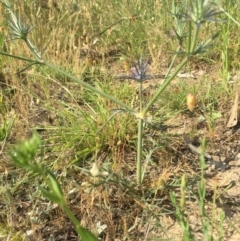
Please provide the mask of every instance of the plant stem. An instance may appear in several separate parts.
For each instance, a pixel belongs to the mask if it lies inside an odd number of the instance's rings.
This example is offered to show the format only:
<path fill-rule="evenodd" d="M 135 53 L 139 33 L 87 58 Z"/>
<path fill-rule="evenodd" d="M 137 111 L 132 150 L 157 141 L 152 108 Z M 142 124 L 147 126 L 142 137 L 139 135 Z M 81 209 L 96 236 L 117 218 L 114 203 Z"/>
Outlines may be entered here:
<path fill-rule="evenodd" d="M 142 82 L 140 82 L 139 85 L 139 97 L 140 111 L 140 115 L 142 112 Z"/>
<path fill-rule="evenodd" d="M 72 222 L 76 228 L 77 232 L 80 231 L 81 227 L 78 220 L 77 219 L 73 214 L 66 204 L 64 204 L 61 208 L 65 211 L 67 215 Z"/>
<path fill-rule="evenodd" d="M 60 73 L 67 77 L 71 79 L 88 89 L 108 99 L 117 104 L 128 111 L 132 113 L 134 113 L 134 111 L 122 102 L 121 101 L 116 99 L 110 95 L 107 94 L 94 87 L 87 83 L 77 78 L 69 73 L 65 72 L 64 70 L 60 69 L 52 64 L 47 62 L 44 62 L 44 66 L 45 65 L 50 68 L 54 70 L 58 73 Z"/>
<path fill-rule="evenodd" d="M 143 127 L 143 119 L 141 118 L 139 118 L 138 123 L 138 136 L 137 153 L 137 181 L 140 186 L 142 183 L 142 143 Z"/>
<path fill-rule="evenodd" d="M 38 60 L 40 62 L 44 62 L 42 58 L 41 54 L 38 53 L 38 52 L 31 42 L 28 38 L 25 38 L 23 39 L 31 51 L 35 56 Z"/>
<path fill-rule="evenodd" d="M 239 28 L 240 26 L 240 22 L 239 22 L 235 19 L 227 12 L 221 7 L 218 8 L 221 10 L 226 16 L 227 14 L 227 17 L 233 21 L 236 25 L 238 25 Z"/>
<path fill-rule="evenodd" d="M 98 241 L 98 238 L 94 236 L 91 232 L 86 229 L 82 227 L 81 226 L 78 219 L 76 218 L 66 204 L 64 204 L 64 205 L 60 207 L 65 211 L 69 218 L 72 222 L 74 225 L 79 236 L 84 240 L 94 241 Z"/>
<path fill-rule="evenodd" d="M 198 35 L 200 27 L 200 24 L 199 27 L 196 23 L 195 26 L 193 36 L 191 39 L 191 46 L 190 53 L 188 54 L 192 55 L 191 54 L 193 55 L 194 54 L 194 50 L 196 46 Z"/>
<path fill-rule="evenodd" d="M 178 54 L 177 55 L 178 52 L 181 48 L 181 46 L 179 46 L 176 53 L 173 58 L 170 65 L 169 66 L 165 76 L 165 78 L 168 78 L 171 70 L 175 61 Z"/>
<path fill-rule="evenodd" d="M 5 52 L 1 52 L 0 50 L 0 54 L 6 56 L 14 58 L 28 62 L 39 64 L 43 64 L 43 63 L 37 60 L 35 60 L 24 57 L 13 55 Z"/>
<path fill-rule="evenodd" d="M 134 111 L 129 107 L 125 104 L 119 100 L 105 93 L 85 82 L 81 80 L 70 74 L 50 63 L 42 60 L 40 57 L 38 58 L 39 55 L 34 55 L 39 59 L 35 60 L 19 56 L 17 56 L 3 52 L 0 51 L 0 54 L 22 60 L 24 61 L 42 65 L 44 65 L 54 70 L 59 73 L 60 73 L 78 83 L 88 89 L 112 101 L 120 106 L 127 111 L 131 113 L 134 113 Z"/>
<path fill-rule="evenodd" d="M 191 44 L 192 38 L 192 23 L 190 20 L 188 23 L 189 27 L 188 25 L 188 53 L 191 53 L 191 46 L 192 42 Z"/>
<path fill-rule="evenodd" d="M 186 56 L 179 65 L 172 75 L 164 81 L 164 82 L 160 87 L 153 97 L 152 98 L 148 103 L 144 110 L 143 109 L 142 116 L 145 117 L 146 115 L 146 114 L 149 110 L 152 105 L 156 100 L 169 84 L 175 77 L 178 73 L 183 67 L 187 62 L 189 57 L 187 56 Z"/>
<path fill-rule="evenodd" d="M 142 105 L 143 107 L 142 98 L 142 82 L 140 82 L 139 85 L 139 104 L 140 108 L 139 109 L 140 117 L 138 121 L 138 136 L 137 153 L 137 182 L 140 186 L 142 182 L 142 151 L 143 133 L 143 119 L 141 118 L 142 116 Z"/>
<path fill-rule="evenodd" d="M 198 35 L 200 26 L 199 27 L 196 23 L 194 30 L 194 33 L 192 37 L 191 34 L 191 21 L 189 24 L 189 37 L 188 50 L 190 50 L 190 51 L 187 56 L 185 56 L 181 63 L 178 66 L 171 76 L 167 78 L 155 94 L 152 98 L 148 103 L 145 109 L 143 110 L 142 115 L 144 117 L 150 108 L 156 100 L 165 89 L 175 77 L 187 62 L 189 60 L 189 56 L 194 55 L 194 51 L 196 46 L 197 40 Z M 169 71 L 168 72 L 169 74 Z"/>

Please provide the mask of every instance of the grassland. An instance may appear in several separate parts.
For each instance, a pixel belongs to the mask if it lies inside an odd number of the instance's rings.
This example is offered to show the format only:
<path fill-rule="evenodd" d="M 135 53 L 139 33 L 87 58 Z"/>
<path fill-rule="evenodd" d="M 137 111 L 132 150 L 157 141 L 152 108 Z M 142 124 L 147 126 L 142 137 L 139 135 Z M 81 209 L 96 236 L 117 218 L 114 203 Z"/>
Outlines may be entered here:
<path fill-rule="evenodd" d="M 67 76 L 44 65 L 35 64 L 28 69 L 25 61 L 0 55 L 0 138 L 1 143 L 0 168 L 0 240 L 16 241 L 39 240 L 79 240 L 74 226 L 60 207 L 41 195 L 39 188 L 47 186 L 40 176 L 16 166 L 9 156 L 9 152 L 18 143 L 27 140 L 36 132 L 41 137 L 42 153 L 36 154 L 36 159 L 46 169 L 50 170 L 61 185 L 66 202 L 81 224 L 103 241 L 192 240 L 240 240 L 240 191 L 239 125 L 227 126 L 236 95 L 239 91 L 240 72 L 239 67 L 239 14 L 240 4 L 236 1 L 219 0 L 214 8 L 219 11 L 218 20 L 205 23 L 198 40 L 199 44 L 218 32 L 217 37 L 205 53 L 192 56 L 182 70 L 170 83 L 148 112 L 144 123 L 142 164 L 145 169 L 143 182 L 138 186 L 136 172 L 136 163 L 138 136 L 138 119 L 127 112 L 120 112 L 109 120 L 110 115 L 120 108 L 118 104 L 84 87 Z M 173 8 L 172 1 L 139 0 L 135 1 L 94 0 L 84 1 L 33 1 L 10 1 L 14 9 L 25 23 L 34 27 L 28 37 L 38 50 L 43 52 L 44 59 L 97 89 L 114 97 L 135 111 L 139 111 L 139 85 L 135 80 L 114 78 L 120 75 L 131 75 L 132 64 L 142 58 L 148 61 L 148 73 L 158 78 L 143 81 L 142 86 L 142 105 L 146 105 L 159 87 L 164 83 L 164 79 L 179 43 L 174 35 L 173 27 L 176 20 L 170 12 Z M 33 59 L 32 53 L 22 40 L 9 41 L 10 33 L 5 8 L 2 4 L 0 22 L 2 43 L 0 51 Z M 203 153 L 199 155 L 191 149 L 191 144 L 198 149 L 206 140 L 206 151 L 215 164 L 205 167 L 205 157 Z M 95 177 L 90 173 L 93 163 L 97 163 L 102 172 L 109 172 L 105 175 Z M 193 93 L 197 101 L 192 112 L 188 109 L 186 96 Z M 175 3 L 185 10 L 190 3 L 182 0 Z M 178 55 L 172 69 L 172 73 L 183 57 Z M 186 143 L 185 134 L 192 142 Z M 239 118 L 235 107 L 235 120 Z M 221 162 L 228 162 L 226 168 Z"/>

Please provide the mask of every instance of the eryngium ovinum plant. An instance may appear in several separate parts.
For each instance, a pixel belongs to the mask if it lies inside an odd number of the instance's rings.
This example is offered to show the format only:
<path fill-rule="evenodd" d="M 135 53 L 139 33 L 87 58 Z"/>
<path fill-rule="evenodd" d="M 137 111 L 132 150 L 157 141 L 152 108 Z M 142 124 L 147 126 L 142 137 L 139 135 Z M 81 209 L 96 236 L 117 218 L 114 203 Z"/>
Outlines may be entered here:
<path fill-rule="evenodd" d="M 31 42 L 28 37 L 33 27 L 25 25 L 16 14 L 7 0 L 2 1 L 5 10 L 6 16 L 11 32 L 10 36 L 11 40 L 21 40 L 25 42 L 33 54 L 33 58 L 17 56 L 4 52 L 0 52 L 0 54 L 22 60 L 29 63 L 25 70 L 33 65 L 38 65 L 45 66 L 71 79 L 86 88 L 106 98 L 119 105 L 119 109 L 112 114 L 107 122 L 117 114 L 123 112 L 128 113 L 135 116 L 138 121 L 138 135 L 136 175 L 138 185 L 141 185 L 144 177 L 144 172 L 142 164 L 142 160 L 143 132 L 144 122 L 148 122 L 147 114 L 152 106 L 164 90 L 192 57 L 203 53 L 209 50 L 213 41 L 217 34 L 199 43 L 199 35 L 200 31 L 206 22 L 217 21 L 216 15 L 220 13 L 216 10 L 216 6 L 207 0 L 195 0 L 189 1 L 189 5 L 184 6 L 180 8 L 175 5 L 173 0 L 171 14 L 174 20 L 174 33 L 179 45 L 174 53 L 172 61 L 166 73 L 164 82 L 156 91 L 156 92 L 145 106 L 143 106 L 142 95 L 142 85 L 145 80 L 156 78 L 155 76 L 147 74 L 147 69 L 148 61 L 143 61 L 142 56 L 132 69 L 132 76 L 120 76 L 117 78 L 127 78 L 135 80 L 139 85 L 139 110 L 137 112 L 119 100 L 87 83 L 45 60 L 42 52 L 37 50 Z M 92 234 L 81 228 L 75 218 L 65 204 L 60 187 L 56 179 L 50 171 L 44 172 L 41 166 L 31 164 L 31 160 L 34 156 L 26 154 L 27 158 L 21 155 L 21 149 L 14 149 L 11 156 L 16 165 L 29 171 L 37 172 L 45 181 L 49 190 L 42 189 L 42 193 L 45 197 L 61 206 L 69 216 L 75 225 L 79 235 L 84 240 L 97 240 Z M 176 66 L 173 66 L 178 55 L 181 59 L 180 63 Z M 87 239 L 84 239 L 84 234 L 88 236 Z M 36 137 L 32 139 L 38 141 Z M 98 171 L 93 173 L 102 173 Z M 33 151 L 28 148 L 30 152 Z M 94 168 L 97 169 L 96 165 Z"/>
<path fill-rule="evenodd" d="M 148 61 L 143 61 L 142 57 L 134 65 L 131 76 L 118 76 L 118 78 L 127 78 L 135 80 L 139 85 L 139 111 L 137 112 L 119 100 L 87 83 L 45 60 L 42 52 L 37 50 L 28 38 L 28 36 L 33 27 L 25 25 L 12 9 L 8 1 L 2 1 L 7 14 L 5 15 L 8 21 L 11 32 L 10 36 L 12 40 L 23 40 L 27 45 L 35 58 L 29 59 L 31 58 L 17 56 L 4 52 L 0 52 L 0 54 L 19 59 L 27 62 L 30 64 L 24 70 L 33 65 L 38 65 L 45 66 L 71 79 L 86 88 L 108 99 L 117 104 L 120 108 L 113 113 L 109 118 L 113 118 L 117 114 L 121 112 L 127 112 L 130 114 L 135 116 L 138 121 L 138 136 L 136 174 L 137 183 L 141 186 L 144 176 L 144 172 L 142 162 L 143 130 L 144 124 L 142 123 L 150 121 L 146 117 L 149 110 L 165 89 L 192 57 L 204 53 L 209 50 L 217 34 L 215 34 L 203 41 L 199 42 L 199 34 L 205 23 L 219 20 L 215 17 L 220 13 L 212 2 L 207 0 L 191 0 L 187 6 L 177 7 L 173 0 L 172 7 L 170 12 L 174 20 L 174 24 L 173 31 L 179 44 L 173 56 L 172 61 L 166 73 L 164 82 L 159 87 L 156 92 L 143 107 L 142 94 L 142 85 L 144 81 L 155 78 L 155 76 L 147 74 L 147 69 Z M 177 57 L 181 58 L 180 63 L 176 66 L 174 66 Z"/>

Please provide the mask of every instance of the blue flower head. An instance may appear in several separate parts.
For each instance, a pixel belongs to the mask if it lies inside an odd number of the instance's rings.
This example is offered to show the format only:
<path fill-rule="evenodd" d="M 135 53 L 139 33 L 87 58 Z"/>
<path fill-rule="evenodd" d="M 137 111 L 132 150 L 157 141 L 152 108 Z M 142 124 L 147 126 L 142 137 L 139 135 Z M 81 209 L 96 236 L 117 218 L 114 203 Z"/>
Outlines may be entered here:
<path fill-rule="evenodd" d="M 137 63 L 133 63 L 133 67 L 129 70 L 132 72 L 132 75 L 122 75 L 116 76 L 113 78 L 118 79 L 129 79 L 134 80 L 141 83 L 142 82 L 146 80 L 149 80 L 159 78 L 165 78 L 165 76 L 159 75 L 152 75 L 147 74 L 147 66 L 149 61 L 148 60 L 145 62 L 142 61 L 142 56 L 138 61 Z"/>
<path fill-rule="evenodd" d="M 134 66 L 135 67 L 131 68 L 132 74 L 133 79 L 138 82 L 142 82 L 148 78 L 147 74 L 146 76 L 147 68 L 148 60 L 144 63 L 143 64 L 142 58 L 142 56 L 138 61 L 138 62 L 136 65 L 134 62 Z"/>

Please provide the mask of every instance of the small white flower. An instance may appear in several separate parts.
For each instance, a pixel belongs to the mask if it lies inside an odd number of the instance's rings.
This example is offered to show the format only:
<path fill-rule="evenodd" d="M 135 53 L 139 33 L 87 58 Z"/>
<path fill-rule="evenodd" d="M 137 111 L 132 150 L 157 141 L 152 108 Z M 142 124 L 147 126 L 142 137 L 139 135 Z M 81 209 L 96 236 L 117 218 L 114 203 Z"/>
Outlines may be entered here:
<path fill-rule="evenodd" d="M 103 171 L 105 172 L 100 171 L 99 167 L 96 162 L 94 163 L 93 164 L 93 165 L 90 171 L 90 172 L 93 177 L 100 176 L 107 176 L 108 174 L 108 172 Z"/>

